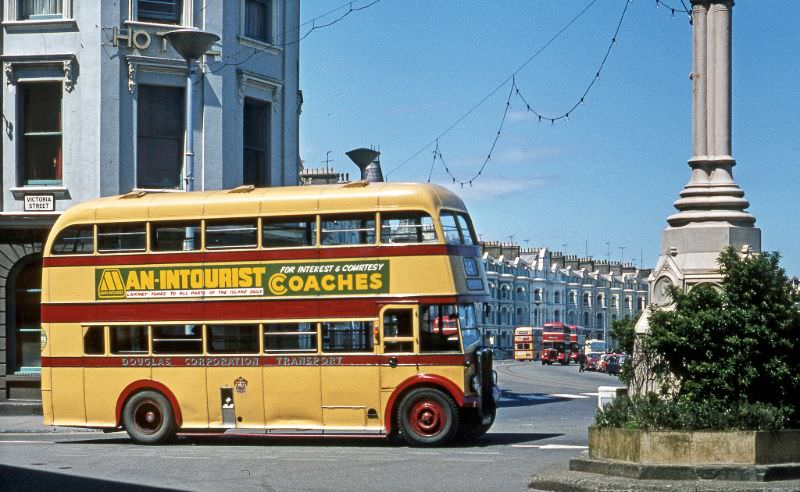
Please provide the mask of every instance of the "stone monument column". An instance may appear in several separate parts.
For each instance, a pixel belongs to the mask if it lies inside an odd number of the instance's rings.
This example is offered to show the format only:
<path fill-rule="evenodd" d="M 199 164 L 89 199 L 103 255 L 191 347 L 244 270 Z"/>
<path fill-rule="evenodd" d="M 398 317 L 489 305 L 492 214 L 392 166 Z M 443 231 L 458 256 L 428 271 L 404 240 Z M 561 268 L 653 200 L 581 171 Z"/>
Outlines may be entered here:
<path fill-rule="evenodd" d="M 687 290 L 700 283 L 718 283 L 721 278 L 716 260 L 722 249 L 731 246 L 744 253 L 759 252 L 761 244 L 760 230 L 755 225 L 755 218 L 745 210 L 749 205 L 742 191 L 733 178 L 732 169 L 736 162 L 732 156 L 731 133 L 731 19 L 733 4 L 732 0 L 692 0 L 693 66 L 690 76 L 692 83 L 692 156 L 689 161 L 691 176 L 674 205 L 678 212 L 667 218 L 668 226 L 662 233 L 661 254 L 649 280 L 650 301 L 667 308 L 671 302 L 666 294 L 667 285 L 675 285 Z M 647 332 L 647 321 L 644 315 L 637 325 L 637 332 Z"/>

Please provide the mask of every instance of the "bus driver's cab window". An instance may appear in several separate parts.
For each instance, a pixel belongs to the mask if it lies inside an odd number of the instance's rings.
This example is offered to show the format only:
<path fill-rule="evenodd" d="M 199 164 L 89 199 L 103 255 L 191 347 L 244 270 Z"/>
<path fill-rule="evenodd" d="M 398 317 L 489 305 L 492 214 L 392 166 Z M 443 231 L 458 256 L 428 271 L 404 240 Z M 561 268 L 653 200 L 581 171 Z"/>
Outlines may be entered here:
<path fill-rule="evenodd" d="M 383 329 L 384 353 L 395 353 L 414 352 L 413 325 L 413 309 L 393 309 L 384 311 L 383 320 Z"/>

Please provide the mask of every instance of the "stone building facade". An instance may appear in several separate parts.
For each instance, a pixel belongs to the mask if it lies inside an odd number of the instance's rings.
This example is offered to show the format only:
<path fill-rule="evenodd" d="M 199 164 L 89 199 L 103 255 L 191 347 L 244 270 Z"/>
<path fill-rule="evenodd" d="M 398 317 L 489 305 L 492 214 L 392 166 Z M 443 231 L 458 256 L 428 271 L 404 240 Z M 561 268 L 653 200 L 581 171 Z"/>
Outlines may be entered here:
<path fill-rule="evenodd" d="M 197 28 L 217 34 L 221 39 L 204 54 L 194 86 L 194 120 L 195 189 L 217 189 L 249 184 L 257 186 L 294 185 L 298 183 L 298 123 L 302 97 L 299 87 L 299 2 L 287 0 L 128 0 L 95 2 L 71 0 L 0 0 L 2 26 L 0 37 L 2 100 L 0 224 L 0 398 L 38 397 L 39 374 L 39 292 L 42 244 L 58 214 L 73 204 L 96 197 L 125 193 L 133 189 L 176 191 L 183 189 L 184 161 L 186 64 L 163 34 L 178 28 Z"/>
<path fill-rule="evenodd" d="M 513 346 L 513 330 L 518 326 L 542 326 L 545 322 L 558 321 L 583 327 L 591 338 L 605 339 L 614 321 L 620 319 L 635 319 L 648 306 L 648 290 L 647 279 L 651 270 L 638 269 L 632 264 L 578 257 L 544 248 L 524 249 L 514 244 L 482 242 L 484 264 L 487 275 L 491 299 L 482 306 L 484 337 L 493 337 L 494 346 L 502 351 L 511 351 Z"/>

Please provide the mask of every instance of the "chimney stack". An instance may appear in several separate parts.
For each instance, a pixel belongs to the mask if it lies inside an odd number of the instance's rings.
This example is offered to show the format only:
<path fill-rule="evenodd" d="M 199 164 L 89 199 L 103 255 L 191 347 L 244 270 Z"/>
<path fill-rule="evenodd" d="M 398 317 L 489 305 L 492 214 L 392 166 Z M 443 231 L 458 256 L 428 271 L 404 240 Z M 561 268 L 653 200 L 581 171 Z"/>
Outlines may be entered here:
<path fill-rule="evenodd" d="M 380 152 L 372 149 L 363 148 L 359 148 L 347 152 L 346 155 L 358 166 L 361 171 L 361 179 L 370 182 L 384 182 L 379 160 Z"/>

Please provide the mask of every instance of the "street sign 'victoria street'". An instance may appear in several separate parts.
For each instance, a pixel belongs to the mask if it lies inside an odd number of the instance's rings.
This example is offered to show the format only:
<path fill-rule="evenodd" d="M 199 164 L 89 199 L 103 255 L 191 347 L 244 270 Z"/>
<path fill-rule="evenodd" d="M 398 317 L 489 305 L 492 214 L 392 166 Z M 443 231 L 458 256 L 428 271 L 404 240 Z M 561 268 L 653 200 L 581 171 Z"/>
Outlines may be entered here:
<path fill-rule="evenodd" d="M 51 194 L 39 194 L 35 195 L 24 195 L 24 212 L 31 212 L 55 211 L 55 197 Z"/>

